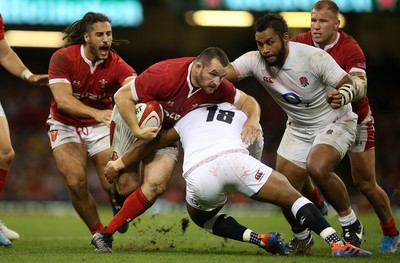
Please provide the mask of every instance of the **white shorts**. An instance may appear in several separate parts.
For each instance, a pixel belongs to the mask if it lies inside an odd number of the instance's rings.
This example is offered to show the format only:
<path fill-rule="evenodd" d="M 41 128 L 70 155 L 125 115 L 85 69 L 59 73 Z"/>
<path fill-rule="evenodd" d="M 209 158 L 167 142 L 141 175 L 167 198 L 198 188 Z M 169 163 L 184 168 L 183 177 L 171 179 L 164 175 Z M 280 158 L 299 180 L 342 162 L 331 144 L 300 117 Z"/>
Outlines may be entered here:
<path fill-rule="evenodd" d="M 323 127 L 299 127 L 288 121 L 284 134 L 278 149 L 278 154 L 302 168 L 305 169 L 309 154 L 313 146 L 320 144 L 327 144 L 333 146 L 339 153 L 342 159 L 345 155 L 355 139 L 356 135 L 357 119 L 357 115 L 350 111 L 349 113 L 336 120 L 335 122 Z"/>
<path fill-rule="evenodd" d="M 249 155 L 246 150 L 229 150 L 210 157 L 202 161 L 187 171 L 183 176 L 186 182 L 186 200 L 188 204 L 197 209 L 205 211 L 209 211 L 222 206 L 226 203 L 227 197 L 227 193 L 238 192 L 248 197 L 252 196 L 258 192 L 268 179 L 272 172 L 272 169 Z"/>
<path fill-rule="evenodd" d="M 92 126 L 82 127 L 77 127 L 64 124 L 50 117 L 47 121 L 48 127 L 48 137 L 49 143 L 52 149 L 53 149 L 63 144 L 72 142 L 75 143 L 80 143 L 86 145 L 88 156 L 91 157 L 98 153 L 102 151 L 110 148 L 110 132 L 108 127 L 103 123 Z"/>
<path fill-rule="evenodd" d="M 0 104 L 0 116 L 5 116 L 5 113 L 3 108 L 1 104 L 1 101 Z"/>
<path fill-rule="evenodd" d="M 364 152 L 370 149 L 375 147 L 375 136 L 374 119 L 370 110 L 368 114 L 362 121 L 362 122 L 357 125 L 357 129 L 356 138 L 353 144 L 350 148 L 349 151 L 354 152 Z"/>
<path fill-rule="evenodd" d="M 113 152 L 112 155 L 112 159 L 114 160 L 123 155 L 133 144 L 137 139 L 133 134 L 126 123 L 121 116 L 118 111 L 117 107 L 114 107 L 111 117 L 111 147 Z M 173 146 L 169 147 L 165 147 L 157 150 L 156 154 L 162 155 L 166 155 L 175 160 L 176 162 L 178 159 L 178 154 L 179 154 L 177 146 Z"/>

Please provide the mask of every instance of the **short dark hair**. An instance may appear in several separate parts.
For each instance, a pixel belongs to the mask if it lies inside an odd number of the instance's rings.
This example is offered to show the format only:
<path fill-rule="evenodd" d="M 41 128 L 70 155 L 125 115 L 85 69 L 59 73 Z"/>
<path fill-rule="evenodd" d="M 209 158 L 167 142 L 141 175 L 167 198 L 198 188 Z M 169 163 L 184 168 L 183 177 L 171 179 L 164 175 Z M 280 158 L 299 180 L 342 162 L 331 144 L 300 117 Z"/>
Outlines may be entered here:
<path fill-rule="evenodd" d="M 223 65 L 221 66 L 227 67 L 229 63 L 229 59 L 226 53 L 221 49 L 217 47 L 209 47 L 204 50 L 197 56 L 196 61 L 201 63 L 205 66 L 208 66 L 214 58 L 218 59 L 218 61 Z"/>
<path fill-rule="evenodd" d="M 265 15 L 261 18 L 256 21 L 254 27 L 256 31 L 257 32 L 261 32 L 269 28 L 271 28 L 282 37 L 286 34 L 288 33 L 288 27 L 287 23 L 284 18 L 281 15 L 277 14 L 271 13 Z"/>

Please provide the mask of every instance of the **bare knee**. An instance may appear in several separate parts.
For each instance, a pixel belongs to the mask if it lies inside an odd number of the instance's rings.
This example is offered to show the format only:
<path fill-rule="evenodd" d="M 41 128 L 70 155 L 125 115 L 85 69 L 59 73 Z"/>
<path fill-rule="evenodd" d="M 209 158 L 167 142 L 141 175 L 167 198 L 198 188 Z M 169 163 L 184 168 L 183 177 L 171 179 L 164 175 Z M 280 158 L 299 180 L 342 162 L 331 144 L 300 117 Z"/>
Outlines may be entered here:
<path fill-rule="evenodd" d="M 87 189 L 87 184 L 85 179 L 78 176 L 69 176 L 66 180 L 68 188 L 69 188 L 70 192 L 74 193 L 78 193 L 84 189 Z"/>
<path fill-rule="evenodd" d="M 368 180 L 356 180 L 358 181 L 354 181 L 354 184 L 359 191 L 364 194 L 367 193 L 371 191 L 377 186 L 375 182 Z"/>
<path fill-rule="evenodd" d="M 332 171 L 327 167 L 321 163 L 317 162 L 313 162 L 311 163 L 307 163 L 306 170 L 313 180 L 317 182 L 318 184 L 323 183 L 327 175 L 331 173 Z"/>
<path fill-rule="evenodd" d="M 364 194 L 369 192 L 372 191 L 378 187 L 375 177 L 375 174 L 373 168 L 369 169 L 365 167 L 360 167 L 360 165 L 352 165 L 352 176 L 354 184 L 359 191 Z"/>
<path fill-rule="evenodd" d="M 169 184 L 169 181 L 160 181 L 156 182 L 151 182 L 143 184 L 142 189 L 143 193 L 149 201 L 154 202 L 157 198 L 165 193 L 168 188 Z"/>
<path fill-rule="evenodd" d="M 58 168 L 67 186 L 69 191 L 71 194 L 80 195 L 82 191 L 88 192 L 87 179 L 85 171 L 86 170 L 82 167 L 78 167 L 76 164 L 75 170 L 73 166 L 69 166 L 69 167 L 61 165 L 57 165 Z"/>
<path fill-rule="evenodd" d="M 325 144 L 319 144 L 314 146 L 311 151 L 307 161 L 306 168 L 307 173 L 311 176 L 313 180 L 317 182 L 317 184 L 324 184 L 328 183 L 329 176 L 333 173 L 334 169 L 340 160 L 341 158 L 339 152 L 329 145 Z"/>
<path fill-rule="evenodd" d="M 1 151 L 0 152 L 0 168 L 2 168 L 6 170 L 11 166 L 11 164 L 15 157 L 15 153 L 13 149 L 11 148 L 7 148 L 9 149 L 5 149 Z"/>
<path fill-rule="evenodd" d="M 134 180 L 124 180 L 122 181 L 118 180 L 117 183 L 116 187 L 117 187 L 118 194 L 124 197 L 126 197 L 128 196 L 140 187 L 140 183 L 138 181 Z"/>

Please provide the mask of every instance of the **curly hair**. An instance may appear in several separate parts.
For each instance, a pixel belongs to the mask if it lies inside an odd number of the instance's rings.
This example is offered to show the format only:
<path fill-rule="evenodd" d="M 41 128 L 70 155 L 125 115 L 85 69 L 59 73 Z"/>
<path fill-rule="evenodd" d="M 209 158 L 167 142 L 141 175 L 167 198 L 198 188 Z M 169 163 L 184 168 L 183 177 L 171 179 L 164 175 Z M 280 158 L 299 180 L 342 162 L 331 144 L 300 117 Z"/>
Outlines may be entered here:
<path fill-rule="evenodd" d="M 111 20 L 106 16 L 104 14 L 91 12 L 87 12 L 82 19 L 76 21 L 62 31 L 65 35 L 62 40 L 66 40 L 65 46 L 69 46 L 75 44 L 85 44 L 84 35 L 85 31 L 86 33 L 90 32 L 92 25 L 99 22 L 109 22 L 111 25 Z M 112 44 L 117 46 L 122 43 L 127 43 L 130 41 L 124 40 L 114 40 L 113 38 Z"/>

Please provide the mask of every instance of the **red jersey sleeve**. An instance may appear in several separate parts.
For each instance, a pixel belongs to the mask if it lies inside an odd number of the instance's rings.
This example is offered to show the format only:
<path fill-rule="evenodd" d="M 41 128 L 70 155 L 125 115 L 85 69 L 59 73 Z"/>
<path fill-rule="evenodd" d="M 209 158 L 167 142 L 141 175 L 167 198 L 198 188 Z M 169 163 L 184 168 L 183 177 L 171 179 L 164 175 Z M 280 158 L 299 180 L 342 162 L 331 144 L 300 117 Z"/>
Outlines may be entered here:
<path fill-rule="evenodd" d="M 57 51 L 52 55 L 52 56 L 49 63 L 49 68 L 48 72 L 50 80 L 55 79 L 66 79 L 70 82 L 72 82 L 69 72 L 72 72 L 69 67 L 74 63 L 71 63 L 67 55 L 62 52 L 66 49 L 61 49 Z"/>
<path fill-rule="evenodd" d="M 341 65 L 344 70 L 348 72 L 353 68 L 357 68 L 362 69 L 366 71 L 366 59 L 364 54 L 361 48 L 355 39 L 342 31 L 340 31 L 341 37 L 337 45 L 339 49 L 335 53 L 328 51 L 337 61 L 345 61 L 345 65 Z"/>
<path fill-rule="evenodd" d="M 0 40 L 4 40 L 4 24 L 3 19 L 0 13 Z"/>

